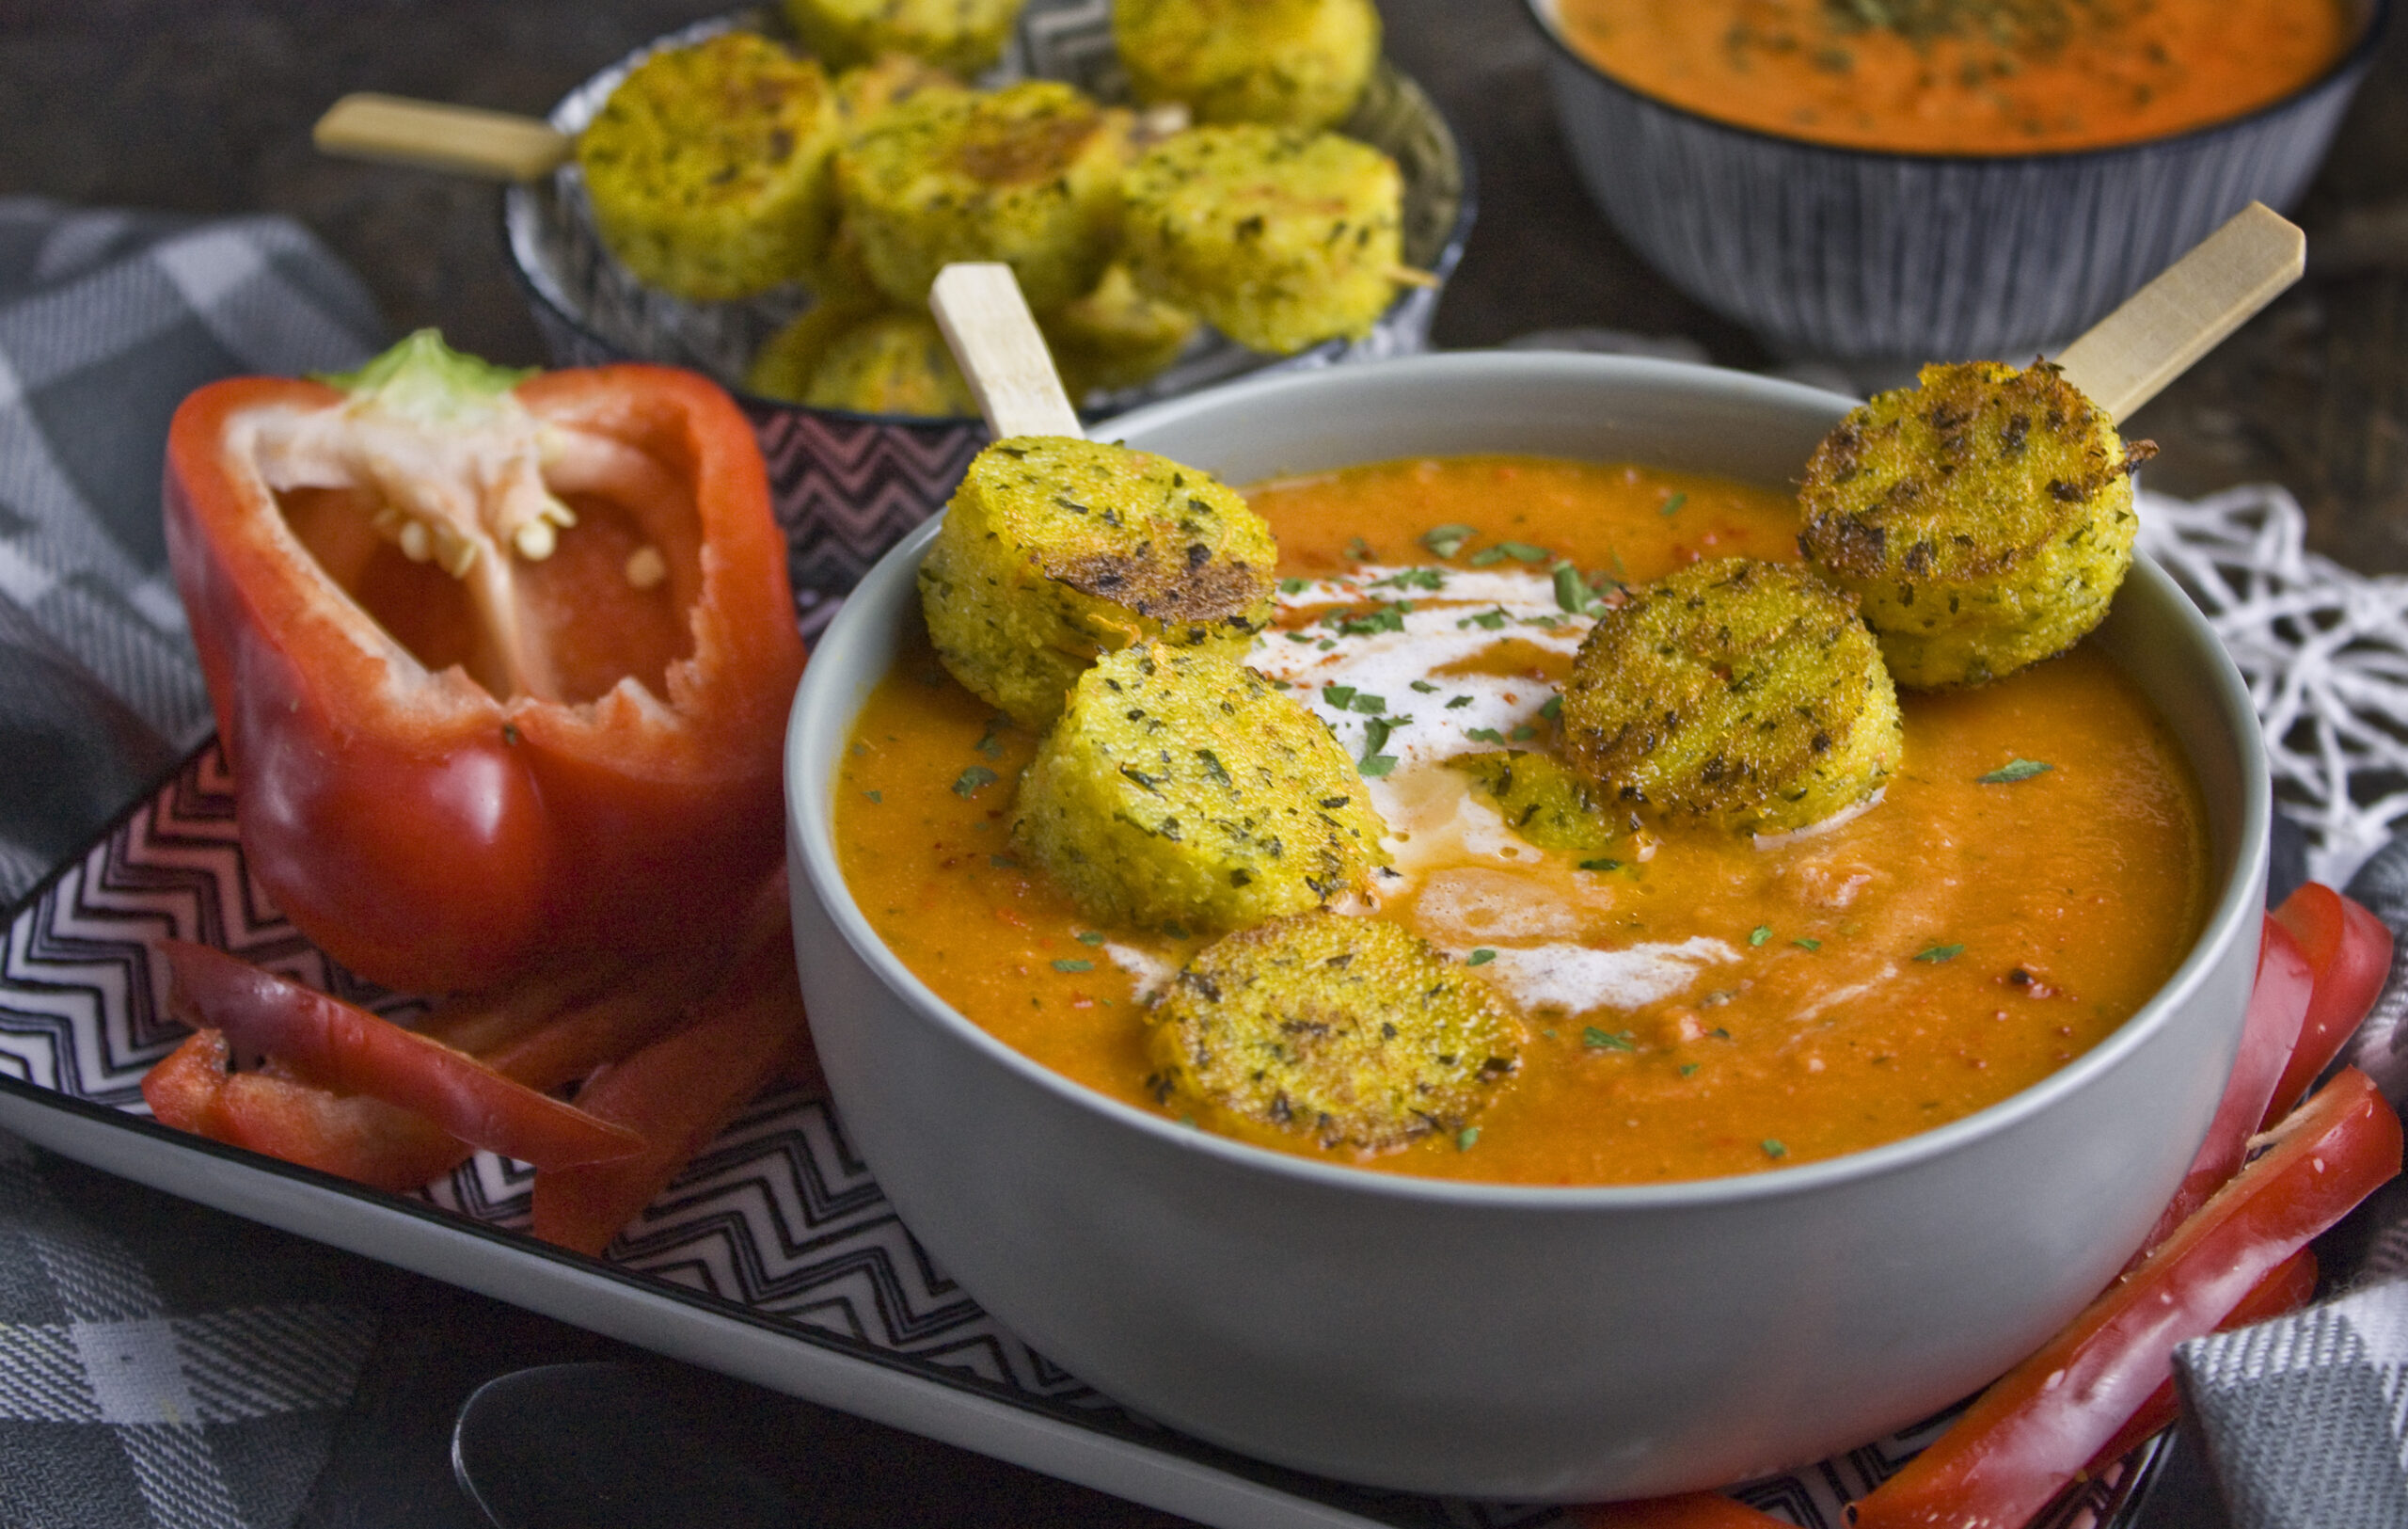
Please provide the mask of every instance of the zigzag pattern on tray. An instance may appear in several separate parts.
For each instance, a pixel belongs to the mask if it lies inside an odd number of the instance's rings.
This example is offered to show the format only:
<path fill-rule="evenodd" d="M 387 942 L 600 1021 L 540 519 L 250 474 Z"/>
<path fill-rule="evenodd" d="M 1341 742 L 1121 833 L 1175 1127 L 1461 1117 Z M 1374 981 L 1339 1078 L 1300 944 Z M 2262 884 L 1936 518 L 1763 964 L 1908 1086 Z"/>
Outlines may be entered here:
<path fill-rule="evenodd" d="M 871 1354 L 929 1381 L 962 1386 L 1099 1429 L 1133 1444 L 1257 1474 L 1296 1494 L 1384 1522 L 1445 1529 L 1532 1529 L 1574 1517 L 1555 1507 L 1432 1500 L 1360 1489 L 1252 1465 L 1180 1437 L 1104 1398 L 1003 1329 L 953 1282 L 904 1229 L 822 1097 L 791 1089 L 755 1101 L 606 1252 L 607 1260 L 751 1312 L 772 1314 L 836 1346 Z M 183 1032 L 164 1011 L 164 972 L 147 943 L 165 934 L 205 941 L 386 1012 L 405 1011 L 413 1001 L 361 983 L 307 943 L 277 913 L 245 867 L 224 759 L 212 744 L 21 907 L 8 924 L 0 978 L 0 1070 L 69 1095 L 140 1113 L 139 1077 Z M 1798 1525 L 1840 1529 L 1843 1502 L 1887 1477 L 1945 1422 L 1943 1418 L 1806 1471 L 1741 1486 L 1736 1495 Z M 532 1171 L 482 1153 L 423 1193 L 429 1202 L 489 1225 L 523 1231 L 529 1222 Z M 2084 1529 L 2115 1517 L 2145 1470 L 2128 1467 L 2118 1482 L 2094 1483 L 2049 1517 L 2046 1529 Z"/>
<path fill-rule="evenodd" d="M 789 539 L 789 573 L 799 596 L 840 597 L 855 585 L 879 555 L 943 505 L 987 438 L 983 425 L 965 421 L 909 424 L 764 406 L 747 401 L 768 463 L 775 512 Z"/>

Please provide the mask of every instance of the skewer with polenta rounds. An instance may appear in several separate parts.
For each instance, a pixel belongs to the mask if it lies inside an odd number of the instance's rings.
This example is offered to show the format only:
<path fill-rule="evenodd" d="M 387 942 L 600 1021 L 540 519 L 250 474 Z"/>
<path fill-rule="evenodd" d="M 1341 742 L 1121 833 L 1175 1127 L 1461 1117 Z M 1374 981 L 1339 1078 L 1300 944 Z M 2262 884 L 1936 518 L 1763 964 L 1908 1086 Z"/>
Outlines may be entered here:
<path fill-rule="evenodd" d="M 1311 1136 L 1323 1150 L 1374 1155 L 1434 1132 L 1451 1136 L 1466 1127 L 1519 1068 L 1520 1027 L 1478 976 L 1387 920 L 1312 911 L 1223 937 L 1196 955 L 1149 1017 L 1149 1088 L 1159 1104 L 1200 1119 L 1212 1117 Z"/>
<path fill-rule="evenodd" d="M 1019 784 L 1013 841 L 1093 918 L 1151 928 L 1171 925 L 1192 932 L 1242 928 L 1322 905 L 1361 886 L 1386 857 L 1380 845 L 1384 828 L 1356 769 L 1330 731 L 1309 709 L 1224 652 L 1146 644 L 1107 655 L 1083 673 Z"/>
<path fill-rule="evenodd" d="M 1335 126 L 1347 117 L 1361 95 L 1379 56 L 1382 28 L 1372 0 L 1113 0 L 1113 30 L 1117 50 L 1140 102 L 1185 104 L 1201 122 L 1250 121 L 1311 130 Z"/>
<path fill-rule="evenodd" d="M 921 566 L 919 581 L 929 631 L 942 661 L 965 687 L 1030 727 L 1043 726 L 1061 711 L 1066 693 L 1100 654 L 1141 642 L 1240 654 L 1272 619 L 1276 548 L 1268 528 L 1237 493 L 1200 470 L 1151 454 L 1073 438 L 1027 436 L 1001 439 L 974 458 Z"/>
<path fill-rule="evenodd" d="M 816 53 L 836 67 L 857 65 L 883 55 L 905 54 L 966 78 L 993 65 L 1025 0 L 784 0 L 784 8 L 790 24 Z"/>
<path fill-rule="evenodd" d="M 1742 833 L 1771 835 L 1803 829 L 1869 801 L 1902 760 L 1903 737 L 1894 689 L 1873 635 L 1857 614 L 1853 600 L 1799 565 L 1734 558 L 1700 563 L 1628 591 L 1625 602 L 1604 611 L 1579 647 L 1561 694 L 1560 721 L 1567 761 L 1603 786 L 1613 805 Z"/>
<path fill-rule="evenodd" d="M 1131 124 L 1126 113 L 1108 111 L 1071 87 L 1053 81 L 1026 81 L 991 93 L 926 91 L 877 114 L 834 157 L 846 224 L 868 273 L 891 302 L 907 308 L 923 304 L 939 270 L 956 262 L 1000 262 L 1010 265 L 1031 306 L 1041 310 L 1069 302 L 1091 290 L 1109 260 L 1119 214 L 1119 183 L 1128 160 Z"/>
<path fill-rule="evenodd" d="M 1258 351 L 1289 355 L 1329 338 L 1366 336 L 1392 300 L 1401 276 L 1402 179 L 1394 160 L 1371 147 L 1342 136 L 1253 125 L 1198 127 L 1174 135 L 1143 152 L 1126 177 L 1122 254 L 1141 290 L 1201 315 L 1228 338 Z"/>
<path fill-rule="evenodd" d="M 841 130 L 828 78 L 816 61 L 797 57 L 768 39 L 738 31 L 652 55 L 629 72 L 578 139 L 575 148 L 597 226 L 613 255 L 641 279 L 682 297 L 706 301 L 737 299 L 798 279 L 819 258 L 834 214 L 829 163 Z"/>
<path fill-rule="evenodd" d="M 1896 682 L 1915 689 L 1978 685 L 2065 650 L 2100 622 L 2130 565 L 2137 525 L 2130 473 L 2156 449 L 2150 441 L 2124 443 L 2108 415 L 2048 363 L 2020 370 L 1993 361 L 1924 367 L 1916 387 L 1881 393 L 1855 410 L 1816 448 L 1801 485 L 1801 551 L 1826 577 L 1856 596 Z"/>

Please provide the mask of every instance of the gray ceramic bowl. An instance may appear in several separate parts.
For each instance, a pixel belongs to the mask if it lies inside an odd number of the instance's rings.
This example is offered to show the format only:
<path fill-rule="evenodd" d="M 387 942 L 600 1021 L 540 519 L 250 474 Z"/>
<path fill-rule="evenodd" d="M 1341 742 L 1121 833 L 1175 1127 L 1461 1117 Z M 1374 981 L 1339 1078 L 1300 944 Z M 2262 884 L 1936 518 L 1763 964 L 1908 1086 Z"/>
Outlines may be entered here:
<path fill-rule="evenodd" d="M 2162 710 L 2195 768 L 2212 820 L 2211 914 L 2197 945 L 2162 993 L 2104 1043 L 2029 1091 L 1928 1134 L 1850 1156 L 1744 1178 L 1635 1187 L 1541 1188 L 1426 1181 L 1357 1171 L 1216 1139 L 1096 1095 L 1023 1059 L 952 1011 L 884 949 L 840 879 L 829 826 L 834 768 L 857 709 L 920 618 L 913 577 L 926 530 L 883 560 L 847 605 L 810 663 L 789 726 L 787 780 L 796 945 L 820 1053 L 845 1127 L 916 1236 L 971 1294 L 1049 1357 L 1109 1394 L 1178 1428 L 1274 1462 L 1380 1486 L 1458 1495 L 1579 1500 L 1697 1489 L 1829 1456 L 1931 1412 L 2003 1371 L 2105 1286 L 2173 1189 L 2209 1122 L 2234 1053 L 2254 964 L 2265 871 L 2268 790 L 2256 724 L 2240 678 L 2187 599 L 2155 565 L 2136 565 L 2099 640 Z M 1237 482 L 1410 454 L 1501 451 L 1645 461 L 1782 486 L 1849 404 L 1837 395 L 1725 371 L 1621 358 L 1492 353 L 1443 355 L 1242 384 L 1127 415 L 1114 434 Z"/>
<path fill-rule="evenodd" d="M 1616 230 L 1656 271 L 1700 303 L 1752 329 L 1783 354 L 1862 362 L 1868 374 L 1931 360 L 2024 359 L 2042 346 L 2062 346 L 2251 200 L 2288 210 L 2305 189 L 2385 30 L 2392 0 L 2354 0 L 2363 25 L 2357 43 L 2318 79 L 2256 112 L 2187 133 L 2097 151 L 1983 156 L 1884 152 L 1818 144 L 1733 126 L 1655 99 L 1613 78 L 1569 46 L 1557 24 L 1559 0 L 1524 0 L 1534 22 L 1552 44 L 1549 72 L 1560 129 L 1585 186 Z"/>

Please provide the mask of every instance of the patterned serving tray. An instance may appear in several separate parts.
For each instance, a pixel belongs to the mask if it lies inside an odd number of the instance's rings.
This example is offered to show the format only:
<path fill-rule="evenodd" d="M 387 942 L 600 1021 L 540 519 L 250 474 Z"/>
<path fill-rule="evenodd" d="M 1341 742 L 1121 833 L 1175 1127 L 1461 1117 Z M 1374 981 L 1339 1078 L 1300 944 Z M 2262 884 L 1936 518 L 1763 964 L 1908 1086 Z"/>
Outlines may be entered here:
<path fill-rule="evenodd" d="M 170 1130 L 149 1119 L 138 1083 L 184 1033 L 165 1009 L 166 969 L 149 943 L 165 935 L 202 941 L 400 1018 L 420 1005 L 360 981 L 309 945 L 275 909 L 244 863 L 230 772 L 213 742 L 8 913 L 0 978 L 0 1126 L 105 1170 L 772 1387 L 1215 1524 L 1442 1526 L 1490 1529 L 1577 1521 L 1558 1506 L 1448 1501 L 1376 1491 L 1284 1471 L 1179 1435 L 1105 1398 L 1030 1348 L 975 1305 L 912 1239 L 850 1145 L 827 1099 L 790 1090 L 758 1099 L 598 1259 L 564 1252 L 527 1234 L 531 1171 L 483 1153 L 417 1196 L 394 1196 Z M 1844 1504 L 1892 1473 L 1948 1421 L 1945 1415 L 1815 1466 L 1734 1489 L 1742 1500 L 1812 1529 L 1842 1529 Z M 2053 1507 L 2046 1529 L 2083 1529 L 2129 1522 L 2162 1454 L 2155 1443 Z"/>

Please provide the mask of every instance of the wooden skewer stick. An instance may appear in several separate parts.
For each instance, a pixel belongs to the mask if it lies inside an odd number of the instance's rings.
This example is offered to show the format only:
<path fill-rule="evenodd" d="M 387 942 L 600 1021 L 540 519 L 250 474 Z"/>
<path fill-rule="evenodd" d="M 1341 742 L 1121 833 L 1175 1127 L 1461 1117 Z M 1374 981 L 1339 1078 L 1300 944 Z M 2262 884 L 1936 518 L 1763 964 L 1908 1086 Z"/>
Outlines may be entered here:
<path fill-rule="evenodd" d="M 2302 231 L 2262 204 L 2254 201 L 2067 347 L 2057 360 L 2066 377 L 2117 422 L 2126 419 L 2303 275 L 2306 245 Z"/>
<path fill-rule="evenodd" d="M 1080 437 L 1085 433 L 1009 265 L 997 263 L 955 263 L 943 268 L 930 289 L 929 307 L 995 439 L 1033 435 Z"/>
<path fill-rule="evenodd" d="M 523 116 L 369 93 L 353 93 L 341 98 L 313 125 L 314 146 L 325 153 L 465 173 L 499 181 L 532 181 L 547 174 L 570 155 L 574 140 L 543 120 Z"/>

